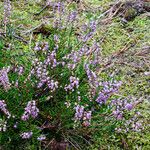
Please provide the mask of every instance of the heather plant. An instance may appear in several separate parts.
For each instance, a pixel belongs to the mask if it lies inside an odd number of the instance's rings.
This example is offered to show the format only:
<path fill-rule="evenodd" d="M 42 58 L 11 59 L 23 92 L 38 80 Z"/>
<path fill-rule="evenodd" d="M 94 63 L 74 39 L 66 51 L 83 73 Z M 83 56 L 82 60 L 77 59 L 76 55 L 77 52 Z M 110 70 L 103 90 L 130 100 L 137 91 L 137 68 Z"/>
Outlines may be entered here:
<path fill-rule="evenodd" d="M 128 116 L 135 107 L 135 102 L 128 98 L 123 99 L 115 95 L 119 90 L 123 82 L 115 80 L 115 77 L 109 77 L 104 80 L 98 75 L 101 59 L 101 50 L 99 42 L 94 36 L 97 31 L 97 21 L 91 19 L 89 22 L 82 25 L 78 24 L 78 15 L 77 11 L 66 11 L 63 2 L 53 3 L 53 12 L 55 17 L 52 23 L 53 29 L 51 34 L 46 38 L 43 36 L 39 36 L 34 42 L 32 48 L 33 55 L 26 60 L 25 64 L 14 63 L 2 65 L 0 71 L 0 110 L 1 114 L 0 127 L 0 132 L 1 144 L 4 149 L 22 149 L 21 145 L 25 146 L 34 144 L 34 147 L 29 149 L 37 149 L 38 146 L 42 146 L 45 148 L 52 147 L 52 143 L 63 143 L 66 149 L 70 147 L 76 149 L 87 148 L 93 142 L 92 137 L 96 132 L 102 139 L 104 134 L 112 134 L 116 132 L 122 132 L 129 131 L 130 125 L 133 131 L 138 131 L 142 129 L 142 124 L 136 120 L 140 114 L 136 111 L 136 115 L 131 114 L 131 117 Z M 78 26 L 80 29 L 80 35 L 76 34 Z"/>
<path fill-rule="evenodd" d="M 3 19 L 5 30 L 4 29 L 5 33 L 6 34 L 8 26 L 10 26 L 10 22 L 11 10 L 11 1 L 9 0 L 4 0 L 4 18 Z"/>

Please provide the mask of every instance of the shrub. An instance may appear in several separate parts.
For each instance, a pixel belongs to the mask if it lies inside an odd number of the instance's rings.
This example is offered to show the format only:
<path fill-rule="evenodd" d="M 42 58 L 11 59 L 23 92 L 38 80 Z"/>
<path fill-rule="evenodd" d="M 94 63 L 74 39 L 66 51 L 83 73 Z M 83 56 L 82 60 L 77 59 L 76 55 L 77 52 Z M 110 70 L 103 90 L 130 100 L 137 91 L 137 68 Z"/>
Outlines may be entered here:
<path fill-rule="evenodd" d="M 92 20 L 87 24 L 81 25 L 80 34 L 77 34 L 78 20 L 78 13 L 74 11 L 68 13 L 64 8 L 63 3 L 53 3 L 54 21 L 52 31 L 50 35 L 46 39 L 41 35 L 35 43 L 32 52 L 32 57 L 29 57 L 25 64 L 11 64 L 7 65 L 3 64 L 0 71 L 0 109 L 1 113 L 0 128 L 1 132 L 0 136 L 1 140 L 1 144 L 6 149 L 12 148 L 16 149 L 25 149 L 25 147 L 31 145 L 30 149 L 37 149 L 39 143 L 46 147 L 50 144 L 51 149 L 58 147 L 66 147 L 71 146 L 78 149 L 84 147 L 93 142 L 91 138 L 94 134 L 98 134 L 103 138 L 103 134 L 112 134 L 116 131 L 122 131 L 120 127 L 127 120 L 125 114 L 133 109 L 135 103 L 127 100 L 122 100 L 117 97 L 113 96 L 119 89 L 121 85 L 121 81 L 116 81 L 114 78 L 110 77 L 105 81 L 98 76 L 100 65 L 101 55 L 98 40 L 95 38 L 97 22 Z M 133 128 L 138 130 L 141 126 L 140 124 L 136 124 Z"/>

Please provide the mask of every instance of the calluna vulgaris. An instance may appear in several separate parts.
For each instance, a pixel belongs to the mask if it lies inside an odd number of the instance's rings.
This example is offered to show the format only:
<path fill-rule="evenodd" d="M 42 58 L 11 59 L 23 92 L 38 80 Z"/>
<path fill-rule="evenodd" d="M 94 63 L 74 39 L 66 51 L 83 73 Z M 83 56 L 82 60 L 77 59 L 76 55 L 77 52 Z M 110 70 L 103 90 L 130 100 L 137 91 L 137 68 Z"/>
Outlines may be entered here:
<path fill-rule="evenodd" d="M 33 49 L 34 55 L 31 64 L 29 61 L 30 69 L 27 69 L 24 65 L 1 68 L 0 73 L 0 88 L 4 89 L 4 93 L 11 94 L 8 92 L 12 89 L 17 89 L 18 92 L 22 90 L 21 86 L 25 87 L 30 85 L 30 88 L 24 93 L 30 95 L 29 100 L 22 95 L 21 96 L 23 100 L 19 103 L 17 110 L 18 110 L 17 115 L 12 113 L 16 111 L 10 109 L 9 102 L 15 100 L 16 95 L 12 96 L 12 99 L 6 99 L 0 97 L 0 110 L 2 118 L 0 124 L 0 132 L 7 132 L 7 126 L 8 130 L 15 130 L 21 139 L 29 139 L 35 136 L 38 141 L 46 140 L 47 136 L 43 130 L 44 128 L 40 122 L 43 113 L 49 113 L 43 111 L 51 110 L 55 111 L 59 104 L 64 105 L 65 109 L 71 112 L 71 115 L 64 114 L 70 122 L 74 122 L 74 125 L 71 125 L 70 129 L 78 129 L 78 127 L 87 128 L 92 124 L 92 118 L 96 112 L 99 112 L 103 106 L 107 106 L 111 111 L 109 115 L 114 116 L 114 120 L 117 119 L 118 121 L 123 120 L 125 123 L 126 130 L 129 130 L 129 124 L 133 130 L 138 131 L 141 127 L 141 122 L 136 122 L 137 113 L 136 116 L 129 118 L 129 123 L 125 118 L 126 113 L 134 109 L 134 102 L 127 100 L 122 100 L 121 98 L 113 99 L 111 98 L 119 89 L 122 83 L 113 79 L 104 82 L 98 75 L 99 63 L 101 60 L 101 49 L 98 42 L 94 38 L 94 33 L 96 35 L 97 21 L 92 21 L 88 24 L 81 25 L 81 34 L 76 36 L 79 45 L 73 45 L 71 39 L 69 45 L 66 41 L 64 34 L 69 30 L 71 34 L 69 36 L 75 35 L 76 27 L 75 25 L 78 20 L 78 15 L 76 11 L 70 12 L 66 18 L 64 14 L 66 12 L 63 2 L 53 3 L 53 12 L 55 17 L 53 26 L 54 34 L 50 36 L 51 42 L 42 40 L 37 41 Z M 12 74 L 17 74 L 18 79 L 16 81 L 12 81 L 8 76 Z M 10 9 L 10 4 L 6 0 L 7 4 L 5 10 Z M 125 130 L 118 127 L 116 127 L 116 131 L 119 132 Z M 7 17 L 10 15 L 5 12 L 5 24 L 7 21 Z M 36 125 L 36 130 L 33 132 L 31 127 Z M 42 106 L 41 104 L 45 100 L 46 105 Z M 92 46 L 89 41 L 94 41 Z M 9 124 L 12 120 L 13 125 Z M 53 119 L 57 119 L 56 115 Z M 49 108 L 47 109 L 47 102 Z"/>

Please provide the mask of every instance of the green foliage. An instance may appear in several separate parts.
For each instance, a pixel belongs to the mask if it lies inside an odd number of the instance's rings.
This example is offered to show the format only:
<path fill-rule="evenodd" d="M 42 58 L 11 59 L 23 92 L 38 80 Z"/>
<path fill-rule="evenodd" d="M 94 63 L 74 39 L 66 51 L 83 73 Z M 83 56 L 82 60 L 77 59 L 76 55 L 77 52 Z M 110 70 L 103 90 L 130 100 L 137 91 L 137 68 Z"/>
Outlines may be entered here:
<path fill-rule="evenodd" d="M 121 122 L 116 121 L 113 117 L 102 117 L 111 113 L 112 109 L 106 106 L 96 106 L 96 110 L 93 114 L 92 122 L 90 127 L 84 128 L 79 123 L 75 129 L 73 119 L 74 115 L 74 111 L 73 108 L 77 98 L 77 91 L 67 94 L 60 87 L 59 91 L 54 92 L 54 98 L 50 98 L 50 92 L 44 92 L 35 88 L 29 80 L 26 84 L 24 82 L 31 69 L 32 65 L 31 61 L 37 57 L 41 60 L 44 60 L 45 56 L 43 53 L 34 53 L 33 49 L 37 41 L 47 41 L 50 46 L 50 51 L 52 51 L 55 45 L 53 37 L 56 33 L 60 35 L 59 49 L 57 57 L 57 60 L 60 60 L 74 48 L 77 50 L 82 47 L 76 37 L 78 31 L 73 30 L 73 26 L 69 26 L 67 29 L 61 30 L 56 30 L 49 24 L 44 25 L 44 31 L 51 33 L 47 36 L 42 33 L 37 35 L 33 34 L 29 37 L 24 37 L 31 42 L 27 45 L 13 37 L 13 33 L 17 34 L 21 30 L 18 25 L 22 24 L 24 29 L 30 29 L 36 27 L 40 22 L 44 12 L 38 16 L 30 15 L 41 10 L 41 5 L 33 1 L 29 1 L 29 4 L 13 2 L 12 24 L 9 28 L 7 36 L 4 40 L 0 40 L 0 69 L 9 66 L 24 66 L 25 71 L 22 77 L 13 72 L 9 73 L 9 78 L 12 83 L 18 80 L 19 84 L 19 88 L 13 87 L 7 92 L 0 87 L 0 99 L 5 99 L 8 108 L 16 117 L 15 119 L 11 118 L 8 122 L 8 132 L 0 133 L 0 145 L 3 145 L 3 149 L 27 149 L 32 150 L 41 148 L 41 143 L 37 141 L 37 137 L 42 133 L 36 128 L 42 126 L 44 122 L 53 127 L 54 125 L 54 129 L 48 128 L 44 129 L 44 134 L 46 134 L 48 139 L 48 143 L 53 139 L 60 141 L 63 139 L 78 147 L 74 149 L 90 149 L 94 150 L 103 149 L 139 149 L 148 150 L 150 147 L 149 143 L 150 143 L 149 127 L 146 127 L 149 120 L 148 103 L 144 103 L 138 107 L 139 111 L 143 110 L 144 119 L 143 120 L 145 128 L 143 132 L 137 133 L 133 132 L 118 134 L 115 131 L 116 126 L 120 126 Z M 104 40 L 101 44 L 103 57 L 106 58 L 123 48 L 128 43 L 136 45 L 130 48 L 124 59 L 130 65 L 133 59 L 141 64 L 142 60 L 134 56 L 130 56 L 136 49 L 140 49 L 149 43 L 149 25 L 150 25 L 148 17 L 143 15 L 137 17 L 132 21 L 125 25 L 120 22 L 120 18 L 117 17 L 113 19 L 110 25 L 104 25 L 100 27 L 95 36 L 95 40 L 105 36 Z M 120 73 L 116 75 L 116 78 L 124 83 L 119 94 L 124 97 L 128 97 L 128 95 L 135 96 L 138 98 L 142 95 L 145 100 L 150 93 L 148 83 L 150 78 L 145 76 L 139 71 L 138 71 L 131 66 L 123 66 L 115 64 L 114 61 L 114 68 L 108 69 L 100 74 L 101 80 L 110 81 L 110 73 L 116 73 L 115 69 L 120 70 Z M 81 84 L 78 89 L 82 98 L 81 104 L 89 103 L 88 96 L 89 85 L 87 83 L 87 77 L 83 66 L 86 59 L 84 56 L 73 74 L 81 79 Z M 23 113 L 26 105 L 29 100 L 37 100 L 37 105 L 40 109 L 39 117 L 35 120 L 31 118 L 28 122 L 20 121 L 20 117 Z M 63 87 L 64 86 L 69 83 L 69 78 L 73 73 L 67 68 L 58 67 L 55 71 L 51 70 L 49 75 L 54 75 L 54 78 L 61 82 Z M 79 20 L 82 22 L 97 18 L 102 11 L 98 11 L 95 15 L 91 10 L 80 14 Z M 33 138 L 26 141 L 20 138 L 20 131 L 28 131 L 33 130 Z M 103 1 L 92 0 L 92 6 L 102 4 L 104 11 L 112 1 L 109 0 Z M 75 3 L 69 5 L 69 9 L 76 9 L 77 7 Z M 64 103 L 65 102 L 70 102 L 71 104 L 69 110 Z M 7 118 L 0 114 L 0 122 L 5 120 Z M 14 124 L 19 121 L 18 129 L 13 128 Z M 96 105 L 94 102 L 87 107 L 88 108 Z M 133 76 L 128 75 L 129 71 L 133 72 Z M 48 11 L 45 11 L 46 15 L 50 15 Z M 36 82 L 35 77 L 31 81 Z M 0 8 L 0 12 L 3 12 L 2 8 Z M 0 13 L 0 18 L 2 18 L 2 13 Z M 146 71 L 146 67 L 141 66 Z M 103 70 L 103 64 L 100 64 Z M 91 45 L 92 41 L 87 44 Z M 112 97 L 117 99 L 117 96 Z"/>

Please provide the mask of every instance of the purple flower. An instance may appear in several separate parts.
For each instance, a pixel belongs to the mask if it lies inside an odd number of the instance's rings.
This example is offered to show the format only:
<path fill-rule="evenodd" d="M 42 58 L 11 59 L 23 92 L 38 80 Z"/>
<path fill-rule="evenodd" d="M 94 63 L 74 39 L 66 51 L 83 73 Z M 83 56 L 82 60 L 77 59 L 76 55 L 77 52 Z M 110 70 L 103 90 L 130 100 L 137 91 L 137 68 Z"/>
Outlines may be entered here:
<path fill-rule="evenodd" d="M 65 12 L 65 10 L 64 3 L 62 2 L 55 2 L 52 4 L 53 10 L 54 15 L 58 10 L 59 15 L 60 14 Z"/>
<path fill-rule="evenodd" d="M 84 110 L 84 106 L 77 105 L 75 108 L 76 111 L 75 116 L 75 120 L 80 120 L 83 116 Z"/>
<path fill-rule="evenodd" d="M 86 24 L 83 24 L 81 28 L 84 32 L 87 31 L 88 27 Z"/>
<path fill-rule="evenodd" d="M 117 92 L 121 84 L 117 84 L 115 81 L 114 83 L 108 82 L 103 82 L 102 84 L 103 88 L 100 92 L 99 95 L 96 100 L 100 105 L 103 104 L 107 103 L 106 102 L 110 97 L 113 93 Z"/>
<path fill-rule="evenodd" d="M 16 122 L 13 127 L 16 128 L 18 127 L 18 122 Z"/>
<path fill-rule="evenodd" d="M 83 42 L 87 42 L 88 40 L 92 39 L 93 36 L 96 31 L 96 29 L 97 25 L 95 21 L 91 21 L 89 27 L 89 29 L 90 31 L 81 37 L 81 38 Z"/>
<path fill-rule="evenodd" d="M 78 78 L 71 76 L 70 79 L 70 84 L 65 86 L 65 90 L 67 91 L 70 90 L 74 91 L 75 86 L 77 89 L 79 86 L 79 78 Z"/>
<path fill-rule="evenodd" d="M 97 27 L 96 22 L 97 21 L 91 21 L 90 24 L 90 28 L 94 33 L 96 30 L 96 25 Z"/>
<path fill-rule="evenodd" d="M 42 141 L 46 139 L 46 136 L 44 135 L 40 135 L 37 139 L 38 141 Z"/>
<path fill-rule="evenodd" d="M 22 139 L 30 139 L 32 137 L 33 133 L 32 131 L 28 132 L 24 132 L 20 135 Z"/>
<path fill-rule="evenodd" d="M 101 104 L 105 104 L 108 99 L 110 96 L 109 94 L 106 94 L 102 92 L 100 92 L 98 98 L 97 96 L 96 102 L 98 102 L 101 106 Z"/>
<path fill-rule="evenodd" d="M 25 69 L 21 66 L 15 68 L 15 72 L 17 72 L 19 76 L 23 74 L 24 70 Z"/>
<path fill-rule="evenodd" d="M 11 10 L 11 1 L 9 0 L 4 0 L 4 24 L 7 25 L 8 24 L 10 20 Z"/>
<path fill-rule="evenodd" d="M 2 84 L 5 90 L 8 91 L 10 88 L 10 84 L 8 76 L 9 68 L 5 69 L 4 67 L 1 71 L 0 69 L 0 86 Z"/>
<path fill-rule="evenodd" d="M 89 126 L 91 121 L 91 116 L 92 112 L 90 111 L 85 111 L 84 114 L 83 118 L 83 122 L 84 126 Z"/>
<path fill-rule="evenodd" d="M 49 45 L 48 42 L 36 42 L 36 44 L 34 48 L 35 51 L 47 51 L 49 49 Z"/>
<path fill-rule="evenodd" d="M 129 110 L 129 111 L 133 109 L 133 105 L 129 103 L 127 103 L 125 107 L 125 109 Z"/>
<path fill-rule="evenodd" d="M 54 41 L 57 42 L 59 41 L 59 36 L 55 34 L 54 37 Z"/>
<path fill-rule="evenodd" d="M 56 59 L 56 52 L 54 51 L 50 52 L 49 52 L 46 57 L 46 59 L 42 62 L 37 59 L 36 58 L 33 62 L 33 67 L 30 73 L 30 74 L 35 76 L 37 79 L 37 88 L 42 88 L 45 84 L 51 91 L 51 92 L 55 91 L 58 87 L 58 81 L 55 81 L 49 77 L 49 69 L 47 68 L 51 67 L 51 69 L 55 68 L 58 64 L 57 60 Z"/>
<path fill-rule="evenodd" d="M 36 106 L 36 105 L 35 101 L 29 101 L 26 107 L 25 106 L 25 111 L 21 118 L 23 121 L 27 121 L 31 115 L 34 119 L 35 118 L 38 116 L 39 110 Z"/>
<path fill-rule="evenodd" d="M 7 118 L 10 118 L 11 116 L 10 112 L 7 110 L 5 101 L 4 100 L 0 100 L 0 111 L 2 111 L 6 116 L 7 114 Z"/>
<path fill-rule="evenodd" d="M 85 67 L 85 69 L 88 79 L 90 85 L 96 88 L 99 86 L 98 78 L 96 74 L 95 75 L 95 71 L 94 73 L 89 67 L 89 64 L 86 64 Z"/>
<path fill-rule="evenodd" d="M 122 112 L 121 112 L 118 110 L 114 111 L 113 110 L 113 114 L 116 119 L 121 120 L 123 117 Z"/>
<path fill-rule="evenodd" d="M 78 12 L 74 11 L 70 13 L 68 17 L 68 21 L 71 22 L 72 22 L 76 19 L 77 13 Z"/>

